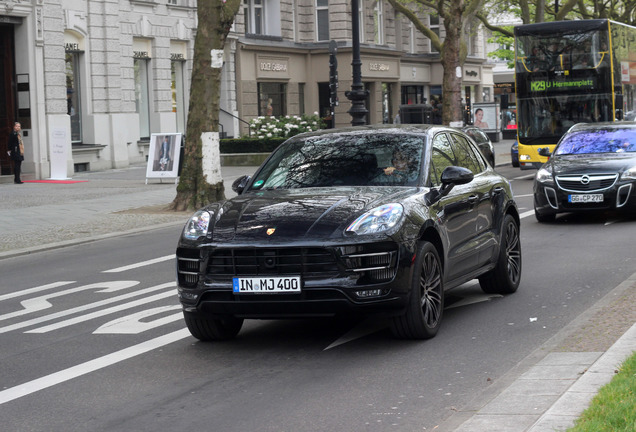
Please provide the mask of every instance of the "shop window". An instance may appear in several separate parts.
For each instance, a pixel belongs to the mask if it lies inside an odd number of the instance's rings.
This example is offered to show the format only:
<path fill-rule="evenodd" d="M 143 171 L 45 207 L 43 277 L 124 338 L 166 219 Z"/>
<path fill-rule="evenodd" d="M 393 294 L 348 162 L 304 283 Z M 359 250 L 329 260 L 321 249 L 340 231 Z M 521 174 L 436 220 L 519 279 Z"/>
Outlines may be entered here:
<path fill-rule="evenodd" d="M 136 111 L 139 116 L 140 138 L 146 140 L 150 140 L 150 110 L 149 87 L 148 71 L 149 69 L 149 60 L 134 58 L 135 95 Z"/>
<path fill-rule="evenodd" d="M 77 144 L 82 142 L 81 90 L 81 79 L 79 64 L 80 56 L 80 52 L 75 52 L 67 51 L 65 55 L 66 65 L 66 86 L 67 108 L 67 113 L 70 117 L 71 123 L 71 142 Z"/>
<path fill-rule="evenodd" d="M 171 82 L 172 104 L 172 110 L 176 116 L 177 132 L 185 133 L 186 119 L 185 91 L 184 88 L 184 61 L 171 61 Z"/>
<path fill-rule="evenodd" d="M 424 104 L 424 86 L 416 85 L 403 85 L 401 88 L 401 104 L 403 105 Z"/>
<path fill-rule="evenodd" d="M 316 21 L 317 41 L 327 41 L 330 39 L 329 30 L 329 19 L 328 4 L 328 0 L 316 0 Z"/>
<path fill-rule="evenodd" d="M 379 44 L 384 44 L 384 39 L 383 4 L 383 0 L 378 0 L 380 1 L 375 1 L 375 5 L 373 10 L 374 28 L 374 43 Z"/>
<path fill-rule="evenodd" d="M 287 114 L 286 99 L 287 85 L 284 83 L 258 83 L 259 107 L 259 116 L 272 116 L 279 117 Z"/>

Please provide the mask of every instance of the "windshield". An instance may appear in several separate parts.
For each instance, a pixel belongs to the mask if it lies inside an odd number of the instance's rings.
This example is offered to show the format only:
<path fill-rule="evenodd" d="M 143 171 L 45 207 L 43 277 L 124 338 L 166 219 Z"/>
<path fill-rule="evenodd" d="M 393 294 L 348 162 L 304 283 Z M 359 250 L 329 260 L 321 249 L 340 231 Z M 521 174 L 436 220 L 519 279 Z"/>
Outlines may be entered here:
<path fill-rule="evenodd" d="M 599 129 L 595 130 L 591 130 L 575 132 L 565 136 L 555 151 L 555 155 L 585 154 L 606 153 L 636 152 L 636 129 Z"/>
<path fill-rule="evenodd" d="M 399 186 L 416 185 L 419 181 L 424 139 L 416 136 L 403 134 L 334 134 L 289 141 L 278 148 L 259 172 L 252 183 L 251 190 L 279 189 L 342 186 Z"/>

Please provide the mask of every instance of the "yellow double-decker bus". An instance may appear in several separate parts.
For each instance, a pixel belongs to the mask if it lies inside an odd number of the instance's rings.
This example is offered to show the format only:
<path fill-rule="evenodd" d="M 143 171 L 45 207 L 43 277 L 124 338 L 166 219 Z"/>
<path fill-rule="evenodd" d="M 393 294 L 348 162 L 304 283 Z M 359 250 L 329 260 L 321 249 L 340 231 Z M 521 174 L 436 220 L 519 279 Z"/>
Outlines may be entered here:
<path fill-rule="evenodd" d="M 636 92 L 636 28 L 606 19 L 538 23 L 515 27 L 515 72 L 517 107 L 517 133 L 520 169 L 538 168 L 548 159 L 538 153 L 539 149 L 547 147 L 551 152 L 563 134 L 574 124 L 609 121 L 633 120 Z"/>

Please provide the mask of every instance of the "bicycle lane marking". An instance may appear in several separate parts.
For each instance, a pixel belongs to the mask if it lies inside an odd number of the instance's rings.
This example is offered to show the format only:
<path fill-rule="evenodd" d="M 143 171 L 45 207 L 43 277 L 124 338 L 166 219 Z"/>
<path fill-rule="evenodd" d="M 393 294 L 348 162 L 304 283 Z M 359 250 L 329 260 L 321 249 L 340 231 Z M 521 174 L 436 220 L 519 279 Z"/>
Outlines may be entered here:
<path fill-rule="evenodd" d="M 190 331 L 186 329 L 182 329 L 177 331 L 155 338 L 121 350 L 51 374 L 5 390 L 0 391 L 0 405 L 76 378 L 132 358 L 191 336 Z"/>

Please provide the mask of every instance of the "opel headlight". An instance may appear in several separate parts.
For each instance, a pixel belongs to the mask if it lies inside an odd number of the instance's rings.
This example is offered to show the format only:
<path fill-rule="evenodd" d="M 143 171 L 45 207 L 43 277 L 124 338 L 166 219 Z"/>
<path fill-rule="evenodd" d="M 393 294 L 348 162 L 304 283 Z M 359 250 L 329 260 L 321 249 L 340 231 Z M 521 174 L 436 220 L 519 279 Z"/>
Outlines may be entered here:
<path fill-rule="evenodd" d="M 402 205 L 397 203 L 391 203 L 373 209 L 365 213 L 356 219 L 346 230 L 347 232 L 354 233 L 359 235 L 382 232 L 390 229 L 397 225 L 403 214 L 404 210 Z"/>
<path fill-rule="evenodd" d="M 636 180 L 636 166 L 634 166 L 622 173 L 622 178 L 628 180 Z"/>
<path fill-rule="evenodd" d="M 550 171 L 550 170 L 547 169 L 542 167 L 538 171 L 535 177 L 535 180 L 540 183 L 553 183 L 552 175 Z"/>
<path fill-rule="evenodd" d="M 183 235 L 186 239 L 195 240 L 202 236 L 205 236 L 207 233 L 211 217 L 210 213 L 207 211 L 202 210 L 198 211 L 189 219 L 184 228 Z"/>

